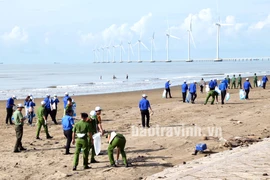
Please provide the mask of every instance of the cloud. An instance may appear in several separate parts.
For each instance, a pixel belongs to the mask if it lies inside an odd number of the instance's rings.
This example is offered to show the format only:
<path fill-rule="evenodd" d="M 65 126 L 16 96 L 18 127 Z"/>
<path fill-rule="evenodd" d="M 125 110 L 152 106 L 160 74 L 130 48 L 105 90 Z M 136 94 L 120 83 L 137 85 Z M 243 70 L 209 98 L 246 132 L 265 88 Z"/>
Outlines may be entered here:
<path fill-rule="evenodd" d="M 249 29 L 254 30 L 260 30 L 270 25 L 270 13 L 264 20 L 257 22 L 257 23 L 250 26 Z"/>
<path fill-rule="evenodd" d="M 147 15 L 141 17 L 140 20 L 131 25 L 130 25 L 126 23 L 120 25 L 114 24 L 111 25 L 100 32 L 93 34 L 95 33 L 90 32 L 85 34 L 80 31 L 79 30 L 78 34 L 82 43 L 87 44 L 92 43 L 90 44 L 97 43 L 101 40 L 99 39 L 103 39 L 103 43 L 108 44 L 117 43 L 121 41 L 128 40 L 130 41 L 134 35 L 142 34 L 142 35 L 146 32 L 147 28 L 147 27 L 152 16 L 152 13 L 148 13 Z"/>
<path fill-rule="evenodd" d="M 28 41 L 28 35 L 26 31 L 18 26 L 16 26 L 10 31 L 12 32 L 6 33 L 0 37 L 5 41 L 10 42 L 22 42 L 24 43 Z"/>

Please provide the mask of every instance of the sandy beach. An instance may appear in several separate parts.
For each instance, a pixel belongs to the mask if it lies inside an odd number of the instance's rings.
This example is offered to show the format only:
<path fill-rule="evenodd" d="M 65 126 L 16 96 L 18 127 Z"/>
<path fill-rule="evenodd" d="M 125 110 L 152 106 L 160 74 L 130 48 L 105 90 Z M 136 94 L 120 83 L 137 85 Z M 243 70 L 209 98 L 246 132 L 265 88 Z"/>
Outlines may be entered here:
<path fill-rule="evenodd" d="M 105 137 L 102 137 L 102 149 L 105 153 L 95 158 L 101 163 L 93 164 L 89 164 L 92 168 L 88 170 L 83 170 L 82 161 L 82 155 L 80 155 L 80 161 L 77 171 L 72 171 L 73 161 L 73 155 L 64 156 L 64 147 L 66 140 L 63 134 L 61 125 L 54 125 L 49 117 L 49 133 L 53 136 L 53 140 L 47 140 L 43 129 L 40 136 L 42 140 L 35 140 L 36 130 L 37 126 L 31 127 L 25 124 L 24 129 L 24 133 L 22 142 L 27 151 L 19 153 L 13 153 L 16 138 L 15 133 L 14 126 L 5 124 L 6 109 L 5 108 L 6 101 L 0 101 L 0 118 L 3 120 L 0 122 L 1 140 L 2 144 L 0 147 L 0 179 L 73 179 L 142 179 L 153 174 L 161 171 L 168 167 L 172 167 L 179 164 L 202 157 L 206 154 L 191 155 L 197 143 L 206 143 L 212 153 L 227 150 L 228 148 L 222 146 L 222 142 L 218 140 L 221 136 L 225 139 L 236 137 L 240 137 L 251 136 L 257 139 L 270 136 L 270 128 L 269 119 L 270 115 L 269 108 L 270 92 L 268 83 L 266 89 L 258 88 L 251 89 L 250 95 L 250 100 L 239 100 L 239 89 L 230 89 L 231 99 L 223 105 L 219 104 L 211 105 L 209 101 L 207 105 L 203 105 L 206 97 L 206 93 L 199 93 L 195 104 L 182 103 L 181 91 L 181 87 L 171 87 L 172 99 L 164 99 L 161 97 L 163 89 L 95 95 L 79 96 L 71 96 L 77 102 L 77 113 L 84 112 L 88 113 L 97 106 L 102 107 L 103 128 L 108 131 L 115 131 L 124 135 L 127 139 L 126 150 L 127 157 L 132 164 L 132 167 L 128 168 L 121 166 L 117 168 L 109 168 L 109 161 L 106 150 L 109 145 L 105 141 Z M 195 136 L 190 136 L 186 133 L 177 135 L 176 131 L 172 136 L 168 133 L 164 132 L 164 136 L 159 135 L 149 136 L 134 136 L 133 131 L 140 127 L 141 119 L 138 103 L 143 93 L 147 94 L 154 113 L 151 117 L 150 126 L 156 133 L 156 127 L 177 130 L 200 128 L 202 133 Z M 62 97 L 60 101 L 57 118 L 58 122 L 60 122 L 63 111 Z M 217 131 L 218 137 L 211 137 L 209 135 L 209 129 L 214 131 L 214 136 Z M 35 99 L 36 104 L 39 106 L 41 99 Z M 16 100 L 15 103 L 23 103 L 23 100 Z M 76 151 L 73 144 L 70 152 Z M 203 133 L 207 136 L 207 140 L 205 139 Z M 249 79 L 253 87 L 252 79 Z M 197 85 L 197 92 L 199 88 Z"/>

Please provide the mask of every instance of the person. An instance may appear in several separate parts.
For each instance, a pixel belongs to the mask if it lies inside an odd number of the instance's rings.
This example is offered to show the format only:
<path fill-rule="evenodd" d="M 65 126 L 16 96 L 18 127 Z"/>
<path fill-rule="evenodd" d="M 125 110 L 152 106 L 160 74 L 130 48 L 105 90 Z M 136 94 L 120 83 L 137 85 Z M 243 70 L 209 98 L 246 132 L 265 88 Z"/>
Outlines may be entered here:
<path fill-rule="evenodd" d="M 121 152 L 122 157 L 125 167 L 127 167 L 129 166 L 127 162 L 126 154 L 124 149 L 125 149 L 126 140 L 124 136 L 121 134 L 113 132 L 112 132 L 105 137 L 107 138 L 109 143 L 108 150 L 108 154 L 111 167 L 117 167 L 114 160 L 113 153 L 114 148 L 117 147 L 117 157 L 119 157 L 119 153 Z"/>
<path fill-rule="evenodd" d="M 88 139 L 86 138 L 92 139 L 92 134 L 90 130 L 90 125 L 91 124 L 87 123 L 88 118 L 88 114 L 86 113 L 81 113 L 81 116 L 82 120 L 81 120 L 75 124 L 73 128 L 72 139 L 72 143 L 74 146 L 76 142 L 76 148 L 74 158 L 73 166 L 73 170 L 74 172 L 77 168 L 79 161 L 79 155 L 82 149 L 83 153 L 83 163 L 84 169 L 88 169 L 90 168 L 88 165 L 89 148 Z M 75 136 L 77 136 L 77 138 L 75 141 Z"/>
<path fill-rule="evenodd" d="M 38 127 L 37 130 L 36 139 L 40 139 L 41 138 L 39 136 L 40 132 L 42 125 L 44 129 L 46 134 L 46 138 L 49 139 L 53 138 L 53 137 L 49 135 L 47 124 L 47 120 L 45 116 L 46 112 L 46 111 L 45 107 L 46 103 L 47 102 L 43 101 L 42 100 L 41 105 L 38 109 L 37 112 L 38 121 L 37 123 Z"/>
<path fill-rule="evenodd" d="M 64 97 L 63 100 L 63 106 L 64 110 L 63 117 L 65 115 L 66 111 L 66 107 L 68 100 L 69 97 L 70 99 L 69 94 L 70 93 L 66 92 Z"/>
<path fill-rule="evenodd" d="M 34 99 L 30 96 L 29 102 L 28 105 L 28 123 L 31 127 L 32 125 L 32 124 L 34 116 L 34 108 L 35 104 L 32 99 Z"/>
<path fill-rule="evenodd" d="M 214 90 L 210 90 L 208 93 L 206 100 L 204 104 L 205 105 L 206 105 L 210 97 L 212 97 L 211 105 L 213 105 L 215 100 L 215 97 L 217 102 L 218 102 L 218 92 L 217 92 Z"/>
<path fill-rule="evenodd" d="M 51 109 L 51 105 L 50 94 L 46 94 L 46 98 L 43 100 L 45 103 L 45 109 L 44 113 L 45 111 L 45 116 L 46 120 L 48 120 L 48 116 L 50 115 L 53 122 L 56 124 L 56 122 L 53 118 Z"/>
<path fill-rule="evenodd" d="M 200 92 L 203 93 L 203 88 L 206 84 L 203 78 L 201 78 L 200 85 Z"/>
<path fill-rule="evenodd" d="M 209 89 L 210 91 L 215 89 L 215 84 L 213 80 L 211 79 L 209 83 Z"/>
<path fill-rule="evenodd" d="M 29 111 L 28 110 L 29 106 L 30 94 L 29 94 L 24 101 L 25 115 L 27 117 L 28 117 L 28 113 Z"/>
<path fill-rule="evenodd" d="M 187 94 L 188 86 L 186 83 L 186 79 L 182 85 L 182 93 L 183 103 L 185 103 Z"/>
<path fill-rule="evenodd" d="M 128 80 L 128 74 L 126 74 L 126 80 Z"/>
<path fill-rule="evenodd" d="M 254 82 L 254 87 L 258 87 L 258 83 L 257 85 L 258 79 L 256 73 L 254 73 L 253 84 Z"/>
<path fill-rule="evenodd" d="M 226 95 L 226 91 L 227 87 L 226 82 L 222 81 L 221 81 L 219 85 L 219 89 L 221 92 L 221 103 L 224 104 L 224 100 Z"/>
<path fill-rule="evenodd" d="M 98 107 L 95 107 L 96 116 L 97 116 L 98 123 L 100 127 L 98 130 L 99 131 L 100 131 L 102 135 L 104 135 L 104 131 L 102 126 L 101 113 L 102 110 L 101 107 L 97 106 Z"/>
<path fill-rule="evenodd" d="M 74 123 L 74 120 L 72 116 L 72 112 L 71 110 L 67 110 L 66 113 L 66 115 L 62 118 L 62 122 L 63 132 L 67 140 L 66 145 L 66 150 L 65 155 L 67 155 L 71 154 L 70 151 L 70 145 L 72 141 L 72 131 Z"/>
<path fill-rule="evenodd" d="M 67 104 L 65 110 L 68 111 L 66 110 L 71 110 L 72 112 L 72 117 L 73 115 L 73 108 L 72 99 L 69 97 L 67 100 Z"/>
<path fill-rule="evenodd" d="M 89 117 L 88 122 L 90 125 L 90 130 L 93 136 L 95 134 L 100 130 L 101 134 L 103 134 L 103 130 L 101 126 L 98 121 L 96 112 L 93 109 L 90 113 L 90 119 Z M 91 158 L 90 163 L 97 163 L 99 162 L 95 160 L 95 150 L 93 144 L 93 139 L 89 139 L 89 153 L 91 149 L 92 150 L 91 153 Z"/>
<path fill-rule="evenodd" d="M 142 127 L 145 128 L 145 116 L 146 118 L 146 125 L 149 129 L 150 128 L 150 124 L 149 126 L 150 121 L 149 110 L 150 109 L 153 114 L 153 111 L 151 107 L 150 103 L 147 99 L 147 95 L 145 93 L 144 95 L 143 93 L 142 98 L 139 103 L 139 107 L 141 114 Z"/>
<path fill-rule="evenodd" d="M 27 118 L 23 117 L 23 116 L 22 112 L 21 112 L 24 107 L 22 104 L 18 104 L 17 106 L 17 110 L 14 112 L 13 116 L 15 124 L 16 140 L 15 146 L 14 149 L 14 153 L 17 153 L 21 151 L 26 150 L 22 145 L 23 130 L 24 120 Z"/>
<path fill-rule="evenodd" d="M 191 103 L 193 104 L 196 102 L 194 102 L 197 96 L 196 91 L 196 84 L 197 84 L 195 80 L 194 82 L 190 84 L 189 89 L 190 94 L 191 92 Z"/>
<path fill-rule="evenodd" d="M 232 78 L 231 81 L 232 79 L 232 84 L 231 88 L 235 89 L 236 87 L 236 78 L 234 74 Z"/>
<path fill-rule="evenodd" d="M 267 76 L 266 75 L 262 78 L 263 88 L 264 90 L 266 88 L 266 84 L 268 80 Z"/>
<path fill-rule="evenodd" d="M 58 124 L 56 120 L 56 118 L 58 106 L 59 101 L 56 94 L 54 94 L 54 96 L 51 100 L 51 109 L 52 119 L 55 124 Z"/>
<path fill-rule="evenodd" d="M 10 123 L 10 125 L 13 125 L 12 121 L 13 107 L 15 106 L 14 101 L 16 98 L 16 96 L 14 95 L 8 99 L 6 103 L 6 113 L 7 111 L 6 120 L 6 125 L 8 125 L 8 120 Z"/>
<path fill-rule="evenodd" d="M 238 79 L 237 89 L 240 85 L 240 89 L 242 89 L 242 79 L 241 74 L 239 74 Z"/>
<path fill-rule="evenodd" d="M 117 76 L 113 75 L 113 79 L 116 79 L 116 77 Z"/>
<path fill-rule="evenodd" d="M 229 88 L 230 90 L 230 84 L 231 80 L 228 74 L 226 79 L 227 81 L 228 90 Z"/>
<path fill-rule="evenodd" d="M 250 87 L 252 90 L 252 87 L 249 81 L 249 78 L 246 78 L 246 82 L 245 80 L 243 87 L 244 85 L 244 90 L 246 94 L 246 95 L 245 99 L 249 99 L 249 97 Z"/>
<path fill-rule="evenodd" d="M 214 79 L 214 88 L 216 88 L 218 86 L 217 79 Z"/>
<path fill-rule="evenodd" d="M 166 97 L 167 98 L 168 93 L 169 95 L 169 97 L 172 98 L 170 90 L 170 84 L 171 86 L 170 81 L 171 80 L 167 80 L 167 82 L 165 83 Z"/>

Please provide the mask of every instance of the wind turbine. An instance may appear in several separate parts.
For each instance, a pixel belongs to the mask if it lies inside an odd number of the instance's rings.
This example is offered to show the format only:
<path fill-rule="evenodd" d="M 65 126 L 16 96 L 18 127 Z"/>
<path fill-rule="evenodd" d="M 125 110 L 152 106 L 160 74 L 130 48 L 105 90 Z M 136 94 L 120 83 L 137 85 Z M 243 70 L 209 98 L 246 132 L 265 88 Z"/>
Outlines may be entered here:
<path fill-rule="evenodd" d="M 151 61 L 149 62 L 155 62 L 153 59 L 153 48 L 155 48 L 154 36 L 155 34 L 154 32 L 151 39 Z"/>
<path fill-rule="evenodd" d="M 124 51 L 122 40 L 119 46 L 120 48 L 120 63 L 122 63 L 123 62 L 122 57 L 122 49 L 125 53 L 125 49 Z"/>
<path fill-rule="evenodd" d="M 118 45 L 114 45 L 112 46 L 113 50 L 113 63 L 117 62 L 115 60 L 115 48 L 119 46 Z"/>
<path fill-rule="evenodd" d="M 104 52 L 105 48 L 103 47 L 101 47 L 102 53 L 102 63 L 104 63 Z"/>
<path fill-rule="evenodd" d="M 94 63 L 96 63 L 96 52 L 95 51 L 97 50 L 93 49 L 92 52 L 93 50 Z"/>
<path fill-rule="evenodd" d="M 136 46 L 138 43 L 138 62 L 141 63 L 142 62 L 141 59 L 140 45 L 143 45 L 146 50 L 147 48 L 148 52 L 149 50 L 143 42 L 141 40 L 142 34 L 141 32 L 139 40 L 137 42 L 134 46 Z"/>
<path fill-rule="evenodd" d="M 166 62 L 171 62 L 171 60 L 169 58 L 169 41 L 170 37 L 176 39 L 180 40 L 181 39 L 177 37 L 170 34 L 170 30 L 168 22 L 168 19 L 167 21 L 167 25 L 168 27 L 166 35 L 167 37 L 167 45 L 166 43 L 167 51 L 167 58 Z"/>
<path fill-rule="evenodd" d="M 131 62 L 130 59 L 130 51 L 131 51 L 133 55 L 134 55 L 134 54 L 131 42 L 128 42 L 128 62 L 130 63 Z"/>
<path fill-rule="evenodd" d="M 217 53 L 215 61 L 222 61 L 222 60 L 219 56 L 219 50 L 220 36 L 220 30 L 221 26 L 230 26 L 234 24 L 222 24 L 220 21 L 220 16 L 218 22 L 217 21 L 215 25 L 217 26 L 217 52 L 215 53 Z"/>
<path fill-rule="evenodd" d="M 190 16 L 190 20 L 189 29 L 187 30 L 188 32 L 188 60 L 185 62 L 191 62 L 194 61 L 190 59 L 190 37 L 191 37 L 194 47 L 196 48 L 195 42 L 192 34 L 192 16 Z"/>
<path fill-rule="evenodd" d="M 96 51 L 98 51 L 98 54 L 97 54 L 97 59 L 98 60 L 97 63 L 100 63 L 99 55 L 100 55 L 100 50 L 97 48 Z M 99 55 L 98 54 L 99 54 Z"/>
<path fill-rule="evenodd" d="M 109 52 L 111 55 L 110 48 L 109 50 L 110 46 L 108 46 L 106 47 L 107 51 L 107 63 L 110 63 L 109 58 Z"/>

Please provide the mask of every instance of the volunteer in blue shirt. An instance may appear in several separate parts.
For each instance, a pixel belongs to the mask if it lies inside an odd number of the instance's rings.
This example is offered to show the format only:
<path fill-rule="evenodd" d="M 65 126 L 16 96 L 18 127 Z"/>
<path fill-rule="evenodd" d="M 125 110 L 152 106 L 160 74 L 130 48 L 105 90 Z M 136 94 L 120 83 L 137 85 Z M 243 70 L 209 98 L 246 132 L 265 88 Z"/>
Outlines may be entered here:
<path fill-rule="evenodd" d="M 219 85 L 219 89 L 221 92 L 221 100 L 222 104 L 224 104 L 224 100 L 226 95 L 226 91 L 227 87 L 225 82 L 223 80 Z"/>
<path fill-rule="evenodd" d="M 226 77 L 225 77 L 223 81 L 221 82 L 225 83 L 226 87 L 227 90 L 228 88 L 228 81 Z"/>
<path fill-rule="evenodd" d="M 167 99 L 167 94 L 169 94 L 169 97 L 172 98 L 170 90 L 170 84 L 171 86 L 170 81 L 171 80 L 167 80 L 167 82 L 165 83 L 166 97 Z"/>
<path fill-rule="evenodd" d="M 263 89 L 267 88 L 266 87 L 266 84 L 268 80 L 267 76 L 265 75 L 262 79 L 263 85 Z"/>
<path fill-rule="evenodd" d="M 215 84 L 213 80 L 210 80 L 209 84 L 209 88 L 210 90 L 214 90 L 215 88 Z"/>
<path fill-rule="evenodd" d="M 218 86 L 217 79 L 214 79 L 214 88 Z"/>
<path fill-rule="evenodd" d="M 244 88 L 246 95 L 245 99 L 249 99 L 249 95 L 248 97 L 249 93 L 251 87 L 252 90 L 252 87 L 249 81 L 249 78 L 246 78 L 246 82 L 245 80 L 243 87 L 244 85 Z"/>
<path fill-rule="evenodd" d="M 31 127 L 32 126 L 32 122 L 34 117 L 34 108 L 35 104 L 32 99 L 34 98 L 30 97 L 29 99 L 28 108 L 28 123 Z"/>
<path fill-rule="evenodd" d="M 56 118 L 57 112 L 57 108 L 59 101 L 56 94 L 54 94 L 54 96 L 51 100 L 51 106 L 52 108 L 51 109 L 52 119 L 55 124 L 57 124 Z"/>
<path fill-rule="evenodd" d="M 66 114 L 62 119 L 62 125 L 64 134 L 67 139 L 66 146 L 66 150 L 65 155 L 71 154 L 69 150 L 70 149 L 70 145 L 72 141 L 72 130 L 74 123 L 74 119 L 72 117 L 72 112 L 73 114 L 72 110 L 68 110 L 67 109 Z"/>
<path fill-rule="evenodd" d="M 48 120 L 48 115 L 50 115 L 52 120 L 53 120 L 52 114 L 51 111 L 51 104 L 50 95 L 48 94 L 46 94 L 46 98 L 43 100 L 45 103 L 45 107 L 44 105 L 45 109 L 45 119 Z M 55 120 L 54 122 L 56 123 Z"/>
<path fill-rule="evenodd" d="M 182 96 L 184 104 L 186 100 L 187 91 L 188 89 L 188 85 L 186 83 L 186 79 L 182 85 Z"/>
<path fill-rule="evenodd" d="M 139 103 L 139 108 L 141 112 L 142 127 L 144 128 L 145 126 L 145 116 L 147 120 L 146 122 L 146 126 L 149 128 L 150 128 L 149 121 L 150 123 L 149 108 L 153 114 L 153 109 L 152 111 L 150 103 L 147 99 L 147 95 L 145 93 L 144 95 L 143 93 L 142 98 Z"/>
<path fill-rule="evenodd" d="M 190 94 L 191 92 L 191 103 L 194 104 L 194 102 L 197 96 L 196 91 L 196 81 L 194 81 L 194 82 L 190 84 L 189 89 Z"/>
<path fill-rule="evenodd" d="M 8 99 L 6 103 L 6 113 L 7 111 L 6 120 L 6 124 L 8 124 L 8 120 L 12 126 L 13 125 L 12 121 L 13 107 L 14 105 L 15 107 L 14 101 L 16 98 L 17 97 L 13 95 L 13 96 Z"/>

